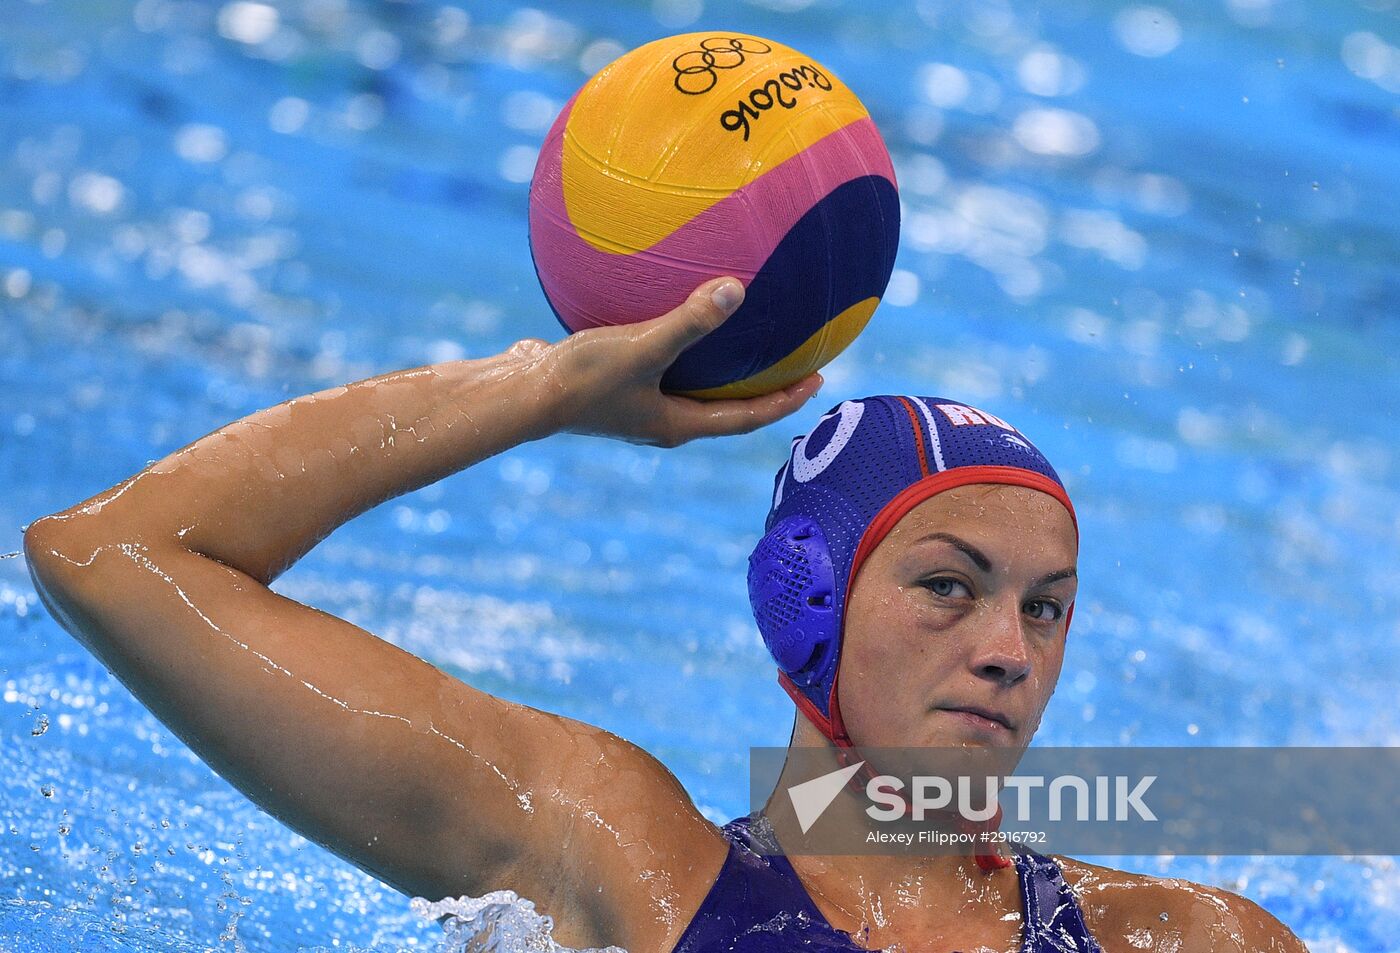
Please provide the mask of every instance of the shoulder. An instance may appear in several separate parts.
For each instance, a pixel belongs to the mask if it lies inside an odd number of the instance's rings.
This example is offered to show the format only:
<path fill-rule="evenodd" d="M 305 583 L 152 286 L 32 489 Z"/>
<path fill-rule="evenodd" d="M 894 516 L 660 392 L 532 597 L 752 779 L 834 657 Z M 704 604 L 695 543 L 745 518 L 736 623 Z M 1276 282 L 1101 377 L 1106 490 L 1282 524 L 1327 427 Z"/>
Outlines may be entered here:
<path fill-rule="evenodd" d="M 1088 927 L 1107 953 L 1150 950 L 1210 950 L 1219 953 L 1306 953 L 1306 948 L 1283 923 L 1248 899 L 1221 888 L 1206 886 L 1175 878 L 1162 878 L 1116 870 L 1057 856 L 1067 882 L 1080 903 Z"/>

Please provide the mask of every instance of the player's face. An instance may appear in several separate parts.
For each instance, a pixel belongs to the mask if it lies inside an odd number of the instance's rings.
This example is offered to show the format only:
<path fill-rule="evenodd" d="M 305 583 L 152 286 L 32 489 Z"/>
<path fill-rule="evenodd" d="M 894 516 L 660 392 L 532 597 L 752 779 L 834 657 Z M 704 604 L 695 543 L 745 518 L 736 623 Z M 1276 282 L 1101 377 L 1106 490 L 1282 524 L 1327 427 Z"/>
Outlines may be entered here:
<path fill-rule="evenodd" d="M 1023 487 L 980 484 L 953 489 L 924 501 L 901 520 L 861 567 L 849 599 L 838 686 L 840 710 L 851 738 L 861 746 L 1025 747 L 1033 736 L 1058 679 L 1064 654 L 1067 614 L 1076 596 L 1076 532 L 1067 510 L 1048 495 Z"/>

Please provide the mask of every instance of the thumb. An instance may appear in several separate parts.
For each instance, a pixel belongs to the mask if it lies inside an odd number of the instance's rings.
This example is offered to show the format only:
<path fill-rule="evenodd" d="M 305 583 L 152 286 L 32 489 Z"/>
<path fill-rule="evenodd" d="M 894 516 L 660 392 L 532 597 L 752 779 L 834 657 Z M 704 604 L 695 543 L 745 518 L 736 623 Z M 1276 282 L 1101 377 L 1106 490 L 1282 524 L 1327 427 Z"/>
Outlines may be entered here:
<path fill-rule="evenodd" d="M 656 329 L 654 343 L 656 359 L 668 365 L 683 351 L 717 328 L 741 306 L 745 296 L 744 288 L 736 278 L 722 277 L 699 286 L 683 304 L 655 321 Z"/>

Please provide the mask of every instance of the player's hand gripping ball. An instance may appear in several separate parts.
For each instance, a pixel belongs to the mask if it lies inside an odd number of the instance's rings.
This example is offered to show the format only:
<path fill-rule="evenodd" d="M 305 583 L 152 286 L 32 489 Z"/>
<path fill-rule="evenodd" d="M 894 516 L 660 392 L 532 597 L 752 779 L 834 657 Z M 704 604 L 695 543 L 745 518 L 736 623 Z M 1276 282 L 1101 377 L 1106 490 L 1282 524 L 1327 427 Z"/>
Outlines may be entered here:
<path fill-rule="evenodd" d="M 898 195 L 887 149 L 865 107 L 829 70 L 789 47 L 750 35 L 695 33 L 654 41 L 620 57 L 587 82 L 564 108 L 546 138 L 531 185 L 529 221 L 532 254 L 543 289 L 560 322 L 569 330 L 647 320 L 677 307 L 700 282 L 731 274 L 746 286 L 745 303 L 723 325 L 683 353 L 662 379 L 663 389 L 702 398 L 745 397 L 776 391 L 803 378 L 838 355 L 868 323 L 890 278 L 899 237 Z"/>

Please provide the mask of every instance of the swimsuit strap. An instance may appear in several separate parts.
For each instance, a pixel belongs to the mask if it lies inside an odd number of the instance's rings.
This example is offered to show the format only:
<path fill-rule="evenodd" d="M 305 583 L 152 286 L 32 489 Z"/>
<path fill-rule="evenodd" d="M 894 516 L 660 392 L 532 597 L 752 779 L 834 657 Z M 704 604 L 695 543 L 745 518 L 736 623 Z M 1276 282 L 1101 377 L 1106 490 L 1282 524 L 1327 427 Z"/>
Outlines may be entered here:
<path fill-rule="evenodd" d="M 1101 948 L 1090 934 L 1079 906 L 1056 861 L 1033 851 L 1018 851 L 1014 855 L 1020 886 L 1023 910 L 1023 938 L 1022 953 L 1102 953 Z"/>
<path fill-rule="evenodd" d="M 813 902 L 787 857 L 775 849 L 776 844 L 764 837 L 772 832 L 761 823 L 755 831 L 749 817 L 741 817 L 725 825 L 722 832 L 730 846 L 720 873 L 674 949 L 676 953 L 841 953 L 865 953 L 848 935 L 830 926 Z"/>

